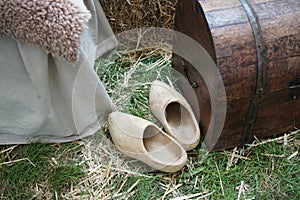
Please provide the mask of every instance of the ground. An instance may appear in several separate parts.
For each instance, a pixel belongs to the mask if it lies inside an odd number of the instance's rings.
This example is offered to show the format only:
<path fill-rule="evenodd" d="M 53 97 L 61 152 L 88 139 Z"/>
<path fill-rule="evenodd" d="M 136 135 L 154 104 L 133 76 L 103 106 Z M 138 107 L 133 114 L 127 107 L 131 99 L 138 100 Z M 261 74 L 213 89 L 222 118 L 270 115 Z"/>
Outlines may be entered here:
<path fill-rule="evenodd" d="M 140 162 L 126 157 L 116 150 L 110 139 L 106 125 L 95 135 L 82 140 L 64 144 L 39 144 L 4 146 L 0 146 L 0 199 L 162 199 L 284 199 L 300 199 L 300 169 L 299 165 L 300 131 L 295 131 L 278 138 L 263 141 L 257 140 L 250 144 L 221 152 L 207 152 L 200 147 L 188 152 L 188 163 L 181 171 L 172 174 L 153 171 Z M 99 76 L 116 105 L 118 110 L 151 120 L 159 125 L 149 110 L 148 101 L 148 93 L 152 81 L 158 79 L 172 85 L 176 88 L 176 81 L 172 75 L 171 54 L 152 51 L 146 53 L 112 56 L 98 60 L 95 67 Z"/>

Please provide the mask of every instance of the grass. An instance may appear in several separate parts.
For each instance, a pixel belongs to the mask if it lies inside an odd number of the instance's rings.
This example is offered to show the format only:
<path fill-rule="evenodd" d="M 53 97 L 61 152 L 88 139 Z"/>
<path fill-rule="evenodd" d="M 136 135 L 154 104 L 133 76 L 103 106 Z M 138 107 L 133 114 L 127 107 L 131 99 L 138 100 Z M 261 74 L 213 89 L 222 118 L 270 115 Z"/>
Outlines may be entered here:
<path fill-rule="evenodd" d="M 178 196 L 182 196 L 194 194 L 198 194 L 198 197 L 205 196 L 209 199 L 237 199 L 239 192 L 241 193 L 241 199 L 299 199 L 300 195 L 299 184 L 300 183 L 299 156 L 289 160 L 286 158 L 295 152 L 295 147 L 287 148 L 283 147 L 282 143 L 277 141 L 265 144 L 254 148 L 246 147 L 232 151 L 209 153 L 202 157 L 194 156 L 200 152 L 196 150 L 190 153 L 190 164 L 182 171 L 176 174 L 150 173 L 150 177 L 126 176 L 127 183 L 122 190 L 127 192 L 135 182 L 139 181 L 139 184 L 135 186 L 135 192 L 131 199 L 158 199 L 164 197 L 167 199 Z M 235 151 L 234 162 L 228 169 L 228 162 L 233 154 Z M 117 185 L 121 185 L 124 179 L 117 179 Z M 130 192 L 125 194 L 129 196 Z"/>
<path fill-rule="evenodd" d="M 300 158 L 299 154 L 300 146 L 300 132 L 293 132 L 284 137 L 280 137 L 273 140 L 261 141 L 257 140 L 250 144 L 227 151 L 207 153 L 199 147 L 188 153 L 189 159 L 188 163 L 180 172 L 171 174 L 153 171 L 138 161 L 125 157 L 115 149 L 109 138 L 109 133 L 106 126 L 95 135 L 83 140 L 60 145 L 56 144 L 36 144 L 0 147 L 0 199 L 162 199 L 291 199 L 300 199 Z M 149 110 L 148 94 L 152 80 L 158 79 L 175 86 L 175 80 L 172 75 L 172 68 L 169 54 L 158 54 L 154 52 L 146 54 L 131 54 L 119 56 L 112 56 L 107 59 L 102 59 L 97 62 L 96 69 L 110 96 L 116 104 L 118 110 L 151 120 L 159 125 Z"/>
<path fill-rule="evenodd" d="M 149 92 L 151 84 L 154 80 L 159 80 L 175 85 L 176 80 L 173 75 L 173 70 L 170 61 L 170 55 L 162 56 L 156 55 L 156 52 L 149 52 L 151 56 L 141 55 L 134 59 L 130 54 L 124 55 L 118 58 L 109 58 L 115 61 L 112 62 L 101 60 L 96 66 L 100 78 L 105 85 L 106 83 L 106 88 L 109 94 L 116 104 L 119 111 L 129 113 L 153 121 L 154 119 L 149 109 Z"/>
<path fill-rule="evenodd" d="M 0 199 L 29 199 L 36 198 L 41 199 L 49 195 L 51 196 L 59 194 L 64 190 L 74 184 L 84 176 L 84 171 L 82 165 L 80 165 L 76 159 L 76 154 L 84 147 L 76 142 L 75 142 L 62 145 L 40 144 L 39 143 L 27 145 L 13 146 L 10 147 L 6 146 L 0 148 L 1 155 L 0 172 L 0 188 L 1 192 Z"/>

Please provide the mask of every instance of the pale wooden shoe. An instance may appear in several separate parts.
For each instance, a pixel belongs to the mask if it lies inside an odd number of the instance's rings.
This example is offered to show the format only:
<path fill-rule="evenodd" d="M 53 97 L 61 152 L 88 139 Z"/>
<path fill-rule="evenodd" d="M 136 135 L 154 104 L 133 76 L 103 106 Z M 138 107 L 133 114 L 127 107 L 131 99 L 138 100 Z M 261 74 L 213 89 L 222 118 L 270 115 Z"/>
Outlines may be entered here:
<path fill-rule="evenodd" d="M 121 152 L 130 157 L 135 158 L 145 163 L 151 167 L 158 170 L 166 172 L 175 172 L 181 169 L 185 164 L 187 160 L 187 155 L 184 149 L 176 140 L 165 133 L 154 124 L 153 123 L 138 117 L 131 115 L 119 112 L 113 112 L 109 115 L 108 119 L 110 134 L 115 145 Z"/>
<path fill-rule="evenodd" d="M 172 88 L 166 84 L 160 81 L 154 81 L 151 86 L 149 97 L 151 111 L 162 124 L 165 130 L 169 135 L 173 137 L 183 146 L 185 150 L 190 150 L 194 148 L 199 144 L 200 136 L 200 132 L 198 123 L 192 110 L 190 106 L 186 100 L 182 95 Z"/>

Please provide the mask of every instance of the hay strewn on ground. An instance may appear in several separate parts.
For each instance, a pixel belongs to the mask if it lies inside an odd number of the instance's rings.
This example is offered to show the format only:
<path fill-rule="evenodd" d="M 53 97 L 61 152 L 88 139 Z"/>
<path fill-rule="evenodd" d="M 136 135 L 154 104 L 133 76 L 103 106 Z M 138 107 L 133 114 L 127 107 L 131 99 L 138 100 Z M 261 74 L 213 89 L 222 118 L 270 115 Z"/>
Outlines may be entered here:
<path fill-rule="evenodd" d="M 137 161 L 129 159 L 120 152 L 116 150 L 109 137 L 106 126 L 96 134 L 81 141 L 62 144 L 39 144 L 6 146 L 0 147 L 0 199 L 68 199 L 72 200 L 83 199 L 176 199 L 299 199 L 300 195 L 299 183 L 300 179 L 299 173 L 300 149 L 300 130 L 279 138 L 262 141 L 256 140 L 251 144 L 228 151 L 207 153 L 199 148 L 189 152 L 189 161 L 182 171 L 172 174 L 151 171 Z M 150 83 L 149 78 L 162 79 L 166 82 L 172 82 L 171 53 L 155 49 L 149 49 L 148 53 L 142 52 L 127 52 L 128 55 L 111 56 L 107 59 L 101 59 L 97 61 L 96 68 L 100 78 L 119 110 L 152 120 L 148 107 L 148 94 Z M 168 22 L 168 12 L 172 12 L 171 7 L 161 8 L 158 7 L 163 4 L 168 6 L 178 1 L 130 0 L 125 1 L 117 0 L 110 1 L 100 0 L 111 24 L 116 33 L 142 26 L 156 26 L 172 28 L 173 24 L 173 17 Z"/>
<path fill-rule="evenodd" d="M 173 29 L 175 8 L 177 4 L 178 0 L 112 0 L 100 0 L 101 5 L 111 25 L 114 32 L 117 33 L 135 28 L 142 27 L 161 27 L 166 28 Z"/>
<path fill-rule="evenodd" d="M 300 151 L 300 130 L 279 138 L 262 141 L 256 140 L 251 144 L 228 151 L 216 152 L 209 153 L 197 148 L 188 153 L 189 157 L 188 163 L 180 172 L 172 174 L 149 170 L 139 162 L 128 158 L 116 150 L 109 137 L 106 129 L 103 129 L 96 134 L 81 141 L 61 144 L 38 144 L 7 146 L 0 147 L 0 199 L 64 199 L 68 200 L 85 199 L 125 199 L 161 199 L 240 199 L 299 199 L 300 195 L 299 183 L 300 179 L 299 173 Z M 148 119 L 150 112 L 148 108 L 148 94 L 150 82 L 148 78 L 163 79 L 167 82 L 172 79 L 170 56 L 166 53 L 159 56 L 155 52 L 144 55 L 134 54 L 137 58 L 130 55 L 111 56 L 107 59 L 97 61 L 98 74 L 116 104 L 118 109 Z"/>

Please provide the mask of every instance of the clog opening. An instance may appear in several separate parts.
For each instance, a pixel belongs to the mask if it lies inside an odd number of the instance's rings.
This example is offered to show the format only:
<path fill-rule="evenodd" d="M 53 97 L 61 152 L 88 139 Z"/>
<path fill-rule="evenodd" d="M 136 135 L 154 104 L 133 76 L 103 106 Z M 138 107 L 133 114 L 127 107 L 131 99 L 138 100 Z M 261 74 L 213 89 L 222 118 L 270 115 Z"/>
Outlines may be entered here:
<path fill-rule="evenodd" d="M 196 128 L 194 123 L 192 119 L 191 113 L 189 113 L 187 109 L 179 103 L 177 102 L 173 102 L 167 105 L 165 113 L 166 119 L 170 127 L 172 132 L 176 135 L 176 138 L 183 142 L 187 144 L 191 144 L 195 142 L 196 136 Z"/>
<path fill-rule="evenodd" d="M 149 125 L 146 129 L 145 128 L 143 140 L 144 146 L 146 150 L 152 158 L 158 162 L 165 164 L 168 164 L 173 163 L 180 159 L 183 155 L 182 148 L 180 148 L 179 144 L 174 142 L 171 138 L 167 137 L 163 132 L 154 126 Z"/>

